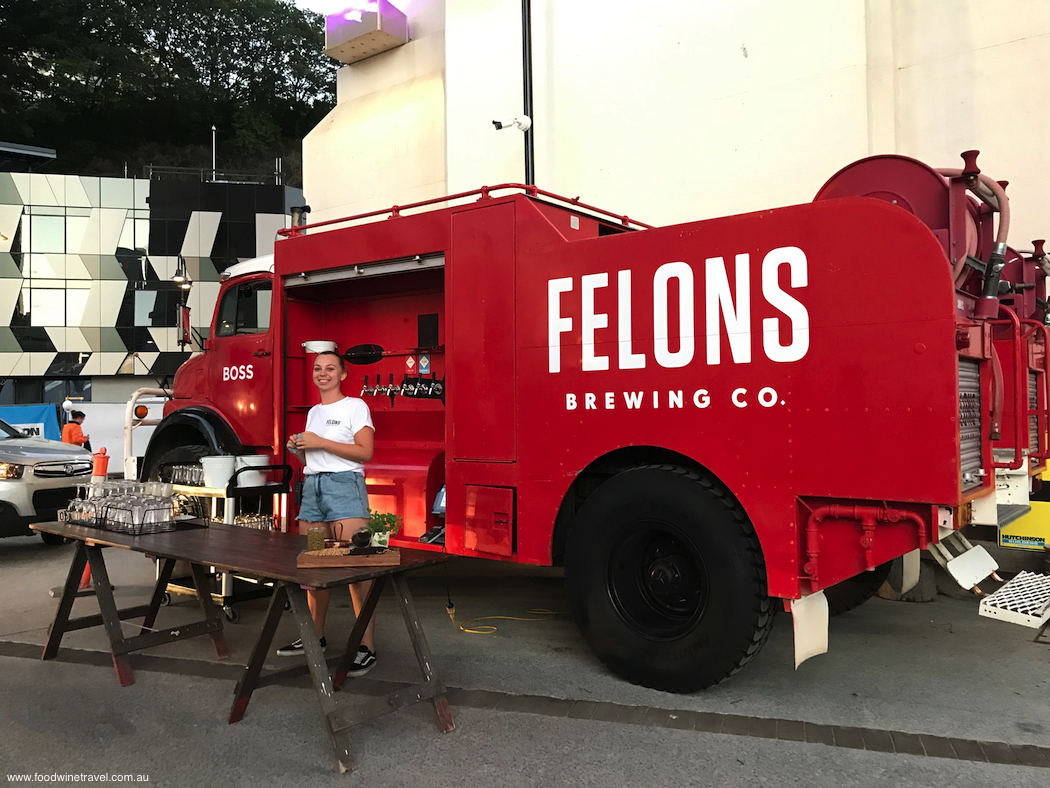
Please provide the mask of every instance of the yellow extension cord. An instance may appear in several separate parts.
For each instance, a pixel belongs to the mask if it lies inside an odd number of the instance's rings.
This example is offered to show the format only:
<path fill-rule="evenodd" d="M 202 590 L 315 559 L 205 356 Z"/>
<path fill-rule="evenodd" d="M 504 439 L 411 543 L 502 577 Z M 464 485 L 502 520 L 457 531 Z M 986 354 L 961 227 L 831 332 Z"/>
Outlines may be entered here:
<path fill-rule="evenodd" d="M 470 618 L 458 623 L 455 618 L 455 606 L 449 602 L 446 609 L 454 627 L 460 631 L 471 634 L 492 634 L 497 631 L 497 627 L 490 625 L 482 625 L 472 628 L 465 625 L 475 622 L 489 620 L 536 621 L 550 621 L 559 613 L 555 611 L 539 608 L 525 611 L 534 617 L 520 617 L 499 615 L 483 616 Z"/>

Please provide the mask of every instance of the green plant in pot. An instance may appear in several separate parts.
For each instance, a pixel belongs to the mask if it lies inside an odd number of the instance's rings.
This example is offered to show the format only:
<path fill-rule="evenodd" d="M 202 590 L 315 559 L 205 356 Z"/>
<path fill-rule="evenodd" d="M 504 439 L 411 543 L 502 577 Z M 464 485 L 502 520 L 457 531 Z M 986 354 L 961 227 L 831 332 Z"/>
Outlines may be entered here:
<path fill-rule="evenodd" d="M 391 536 L 400 529 L 402 522 L 400 515 L 389 513 L 379 513 L 369 509 L 370 516 L 369 529 L 371 536 L 371 547 L 387 547 Z"/>

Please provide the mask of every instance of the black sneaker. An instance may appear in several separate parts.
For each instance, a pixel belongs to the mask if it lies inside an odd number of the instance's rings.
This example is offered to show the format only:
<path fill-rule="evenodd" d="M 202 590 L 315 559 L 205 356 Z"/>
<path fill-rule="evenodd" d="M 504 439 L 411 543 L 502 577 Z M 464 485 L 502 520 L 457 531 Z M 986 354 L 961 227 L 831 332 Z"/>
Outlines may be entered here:
<path fill-rule="evenodd" d="M 305 652 L 302 639 L 298 639 L 290 644 L 277 650 L 276 655 L 282 657 L 290 657 L 303 655 Z M 322 649 L 326 649 L 326 639 L 322 635 L 320 642 Z"/>
<path fill-rule="evenodd" d="M 363 646 L 360 646 L 352 664 L 349 668 L 347 675 L 353 677 L 362 676 L 369 672 L 374 666 L 376 662 L 376 653 Z"/>

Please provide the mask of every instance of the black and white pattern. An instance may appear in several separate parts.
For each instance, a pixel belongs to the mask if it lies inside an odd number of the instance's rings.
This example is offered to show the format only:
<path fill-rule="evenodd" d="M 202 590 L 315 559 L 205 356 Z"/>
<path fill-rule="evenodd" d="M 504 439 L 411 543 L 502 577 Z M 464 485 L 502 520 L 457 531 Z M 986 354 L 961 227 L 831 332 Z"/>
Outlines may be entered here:
<path fill-rule="evenodd" d="M 206 336 L 219 290 L 219 273 L 235 262 L 271 252 L 277 230 L 286 226 L 290 205 L 303 203 L 301 190 L 272 185 L 111 178 L 0 172 L 0 377 L 48 376 L 170 375 L 190 355 L 178 347 L 177 307 L 183 296 L 171 280 L 181 253 L 193 284 L 188 297 L 193 325 Z"/>

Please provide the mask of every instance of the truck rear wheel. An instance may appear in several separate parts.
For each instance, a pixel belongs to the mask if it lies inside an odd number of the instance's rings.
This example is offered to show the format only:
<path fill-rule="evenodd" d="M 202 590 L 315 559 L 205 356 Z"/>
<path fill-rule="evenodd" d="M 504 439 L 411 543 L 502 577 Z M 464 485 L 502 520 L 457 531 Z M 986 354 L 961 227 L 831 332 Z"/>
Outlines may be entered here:
<path fill-rule="evenodd" d="M 830 616 L 841 614 L 858 607 L 876 594 L 888 577 L 892 566 L 892 561 L 878 566 L 873 570 L 861 574 L 824 589 L 825 596 L 827 600 Z"/>
<path fill-rule="evenodd" d="M 566 588 L 576 621 L 598 656 L 612 671 L 633 683 L 670 692 L 692 692 L 714 685 L 735 673 L 756 655 L 766 640 L 774 619 L 774 608 L 767 594 L 764 560 L 754 530 L 740 506 L 722 486 L 708 477 L 674 466 L 646 466 L 621 472 L 603 484 L 585 500 L 570 531 L 566 553 Z"/>

